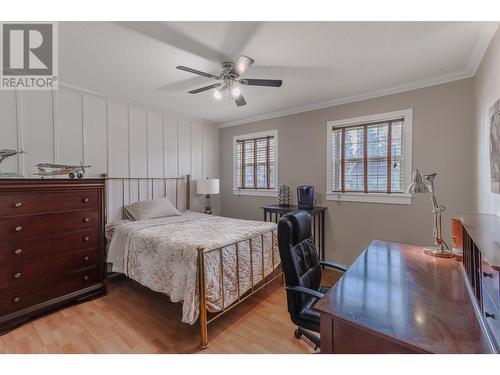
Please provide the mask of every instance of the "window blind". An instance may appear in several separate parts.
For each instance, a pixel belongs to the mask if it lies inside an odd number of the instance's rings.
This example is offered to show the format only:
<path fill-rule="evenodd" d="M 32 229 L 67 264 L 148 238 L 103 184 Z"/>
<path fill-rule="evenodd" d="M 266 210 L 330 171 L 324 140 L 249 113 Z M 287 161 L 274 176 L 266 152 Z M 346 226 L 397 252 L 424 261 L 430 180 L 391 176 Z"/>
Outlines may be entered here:
<path fill-rule="evenodd" d="M 332 152 L 332 192 L 363 192 L 368 193 L 372 192 L 385 193 L 402 193 L 405 185 L 404 176 L 402 165 L 404 160 L 403 139 L 403 130 L 404 119 L 400 119 L 342 127 L 334 127 L 331 132 Z"/>
<path fill-rule="evenodd" d="M 267 137 L 239 140 L 236 141 L 234 152 L 236 185 L 237 189 L 275 189 L 275 140 L 273 136 L 267 136 Z"/>

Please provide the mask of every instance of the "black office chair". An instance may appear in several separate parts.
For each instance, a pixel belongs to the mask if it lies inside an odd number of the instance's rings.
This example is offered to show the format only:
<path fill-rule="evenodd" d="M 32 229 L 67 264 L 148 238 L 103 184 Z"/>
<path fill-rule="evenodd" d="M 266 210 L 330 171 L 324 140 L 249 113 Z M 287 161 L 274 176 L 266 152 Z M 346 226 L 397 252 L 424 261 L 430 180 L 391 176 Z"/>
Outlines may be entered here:
<path fill-rule="evenodd" d="M 288 309 L 292 322 L 298 326 L 295 332 L 295 337 L 299 339 L 303 335 L 318 348 L 321 338 L 309 331 L 320 332 L 320 314 L 312 308 L 318 300 L 322 298 L 328 287 L 321 287 L 321 267 L 329 267 L 344 272 L 348 269 L 344 266 L 329 262 L 319 261 L 318 253 L 311 232 L 311 215 L 305 211 L 294 211 L 283 216 L 278 222 L 278 239 L 280 256 L 286 284 Z"/>

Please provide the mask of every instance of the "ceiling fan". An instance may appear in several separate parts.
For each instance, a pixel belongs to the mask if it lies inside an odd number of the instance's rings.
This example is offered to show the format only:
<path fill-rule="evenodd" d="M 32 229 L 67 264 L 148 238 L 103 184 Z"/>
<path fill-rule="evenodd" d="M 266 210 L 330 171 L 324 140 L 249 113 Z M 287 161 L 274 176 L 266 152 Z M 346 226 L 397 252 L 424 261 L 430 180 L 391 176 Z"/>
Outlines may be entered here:
<path fill-rule="evenodd" d="M 246 85 L 254 86 L 277 87 L 281 87 L 282 83 L 282 80 L 263 79 L 242 79 L 238 78 L 255 62 L 252 58 L 242 55 L 234 62 L 226 62 L 222 63 L 222 72 L 218 75 L 208 73 L 184 66 L 176 66 L 177 69 L 206 77 L 212 79 L 223 81 L 220 83 L 216 83 L 189 91 L 190 94 L 197 94 L 209 90 L 214 89 L 214 97 L 217 99 L 221 99 L 225 90 L 229 91 L 230 98 L 235 101 L 235 102 L 238 107 L 246 105 L 246 102 L 242 94 L 242 87 Z"/>

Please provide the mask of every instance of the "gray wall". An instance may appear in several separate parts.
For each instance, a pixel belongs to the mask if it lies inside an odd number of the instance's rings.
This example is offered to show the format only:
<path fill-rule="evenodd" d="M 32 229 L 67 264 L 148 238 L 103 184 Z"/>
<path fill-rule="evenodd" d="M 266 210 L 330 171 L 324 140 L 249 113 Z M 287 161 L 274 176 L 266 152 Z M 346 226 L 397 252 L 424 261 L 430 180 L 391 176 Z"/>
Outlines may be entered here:
<path fill-rule="evenodd" d="M 319 195 L 319 205 L 328 206 L 326 231 L 327 243 L 327 259 L 350 264 L 373 239 L 384 239 L 416 244 L 432 244 L 432 220 L 430 196 L 426 194 L 416 194 L 412 206 L 402 205 L 345 202 L 339 203 L 325 200 L 326 177 L 326 121 L 413 108 L 413 167 L 426 172 L 438 172 L 436 192 L 438 198 L 447 208 L 443 218 L 446 239 L 450 242 L 450 219 L 458 212 L 472 210 L 472 184 L 471 173 L 473 166 L 471 141 L 472 133 L 472 78 L 436 86 L 318 110 L 221 129 L 220 136 L 221 158 L 221 209 L 224 216 L 262 220 L 261 204 L 277 203 L 277 198 L 263 197 L 235 196 L 232 192 L 232 137 L 236 135 L 278 128 L 279 146 L 279 184 L 288 184 L 294 190 L 297 185 L 306 184 L 316 185 Z"/>
<path fill-rule="evenodd" d="M 491 180 L 489 154 L 490 150 L 489 141 L 489 126 L 487 117 L 489 108 L 500 98 L 500 28 L 492 40 L 474 79 L 474 90 L 473 94 L 474 104 L 474 134 L 475 138 L 474 159 L 474 192 L 476 211 L 484 213 L 492 213 L 500 215 L 500 195 L 491 192 L 490 185 Z"/>

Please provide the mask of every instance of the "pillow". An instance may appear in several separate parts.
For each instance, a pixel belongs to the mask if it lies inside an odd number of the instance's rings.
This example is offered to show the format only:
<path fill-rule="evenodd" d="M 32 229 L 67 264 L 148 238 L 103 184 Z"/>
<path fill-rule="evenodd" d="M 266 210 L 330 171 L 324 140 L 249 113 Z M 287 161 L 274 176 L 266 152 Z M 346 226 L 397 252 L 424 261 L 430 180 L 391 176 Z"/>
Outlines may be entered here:
<path fill-rule="evenodd" d="M 173 216 L 177 216 L 181 215 L 181 214 L 170 201 L 167 197 L 162 198 L 139 202 L 134 203 L 128 206 L 125 206 L 125 211 L 127 218 L 134 221 Z"/>

